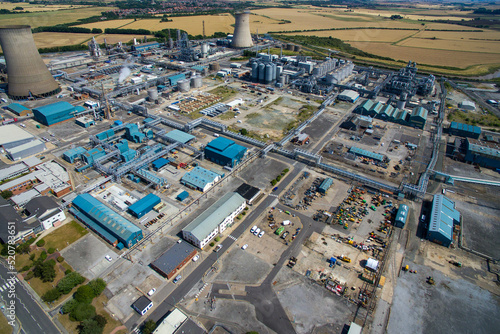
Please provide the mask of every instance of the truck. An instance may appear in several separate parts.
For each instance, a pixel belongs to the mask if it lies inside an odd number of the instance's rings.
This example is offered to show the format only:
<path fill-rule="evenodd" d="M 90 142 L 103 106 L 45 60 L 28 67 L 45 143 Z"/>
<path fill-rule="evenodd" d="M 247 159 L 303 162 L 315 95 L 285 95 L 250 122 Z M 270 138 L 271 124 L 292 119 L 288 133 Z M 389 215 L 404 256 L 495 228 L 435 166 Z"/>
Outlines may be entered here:
<path fill-rule="evenodd" d="M 340 260 L 345 261 L 343 262 L 350 263 L 351 261 L 351 259 L 349 257 L 342 255 L 340 256 Z"/>
<path fill-rule="evenodd" d="M 282 234 L 285 229 L 283 226 L 279 227 L 275 232 L 275 234 L 279 236 L 280 235 Z"/>
<path fill-rule="evenodd" d="M 331 257 L 329 261 L 330 263 L 329 267 L 332 268 L 333 268 L 336 262 L 336 258 L 332 257 Z"/>

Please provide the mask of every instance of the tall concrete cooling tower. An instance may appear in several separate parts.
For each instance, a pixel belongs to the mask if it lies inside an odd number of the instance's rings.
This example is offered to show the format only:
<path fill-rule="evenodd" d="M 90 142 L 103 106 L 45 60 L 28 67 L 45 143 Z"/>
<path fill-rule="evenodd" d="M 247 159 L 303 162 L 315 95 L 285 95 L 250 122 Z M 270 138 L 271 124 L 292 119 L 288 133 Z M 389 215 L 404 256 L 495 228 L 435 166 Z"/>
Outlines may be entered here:
<path fill-rule="evenodd" d="M 242 48 L 249 47 L 253 46 L 252 38 L 250 32 L 249 22 L 250 16 L 250 12 L 246 11 L 246 12 L 235 13 L 235 27 L 233 35 L 232 43 L 232 47 L 237 48 Z"/>
<path fill-rule="evenodd" d="M 0 45 L 4 54 L 7 68 L 8 80 L 8 95 L 14 99 L 25 99 L 31 96 L 36 97 L 46 97 L 58 93 L 61 89 L 45 65 L 35 45 L 30 26 L 17 25 L 11 26 L 0 26 Z"/>

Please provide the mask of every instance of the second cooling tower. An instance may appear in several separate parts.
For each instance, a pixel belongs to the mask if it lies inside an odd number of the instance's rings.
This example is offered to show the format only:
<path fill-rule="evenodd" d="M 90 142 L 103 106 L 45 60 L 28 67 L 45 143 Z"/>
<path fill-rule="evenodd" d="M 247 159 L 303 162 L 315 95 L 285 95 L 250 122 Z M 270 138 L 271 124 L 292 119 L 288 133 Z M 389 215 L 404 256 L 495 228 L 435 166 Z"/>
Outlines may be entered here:
<path fill-rule="evenodd" d="M 0 26 L 0 43 L 6 62 L 8 78 L 8 95 L 13 99 L 26 99 L 30 97 L 46 97 L 58 93 L 61 89 L 45 65 L 37 49 L 32 35 L 30 26 L 16 25 L 18 26 Z"/>
<path fill-rule="evenodd" d="M 237 48 L 244 48 L 253 46 L 252 36 L 251 38 L 249 23 L 250 17 L 250 12 L 246 11 L 246 12 L 235 13 L 235 27 L 233 35 L 232 43 L 232 47 Z"/>

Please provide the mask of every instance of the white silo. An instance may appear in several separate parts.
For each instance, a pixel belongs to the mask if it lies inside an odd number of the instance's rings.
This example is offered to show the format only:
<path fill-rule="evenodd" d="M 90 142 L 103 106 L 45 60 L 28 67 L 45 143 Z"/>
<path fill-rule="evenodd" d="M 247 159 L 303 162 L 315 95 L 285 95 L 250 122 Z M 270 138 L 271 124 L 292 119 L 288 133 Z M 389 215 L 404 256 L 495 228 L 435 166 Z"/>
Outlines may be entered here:
<path fill-rule="evenodd" d="M 281 75 L 283 71 L 283 67 L 281 66 L 277 66 L 277 70 L 276 75 L 277 77 L 281 76 Z"/>
<path fill-rule="evenodd" d="M 209 49 L 209 45 L 207 43 L 203 43 L 201 47 L 201 53 L 203 58 L 206 58 L 208 54 Z"/>
<path fill-rule="evenodd" d="M 260 63 L 258 67 L 259 67 L 259 76 L 258 78 L 260 82 L 264 81 L 265 77 L 265 69 L 266 65 L 264 63 Z"/>
<path fill-rule="evenodd" d="M 198 88 L 202 87 L 202 77 L 197 75 L 192 77 L 191 78 L 191 87 L 194 88 Z"/>
<path fill-rule="evenodd" d="M 265 83 L 270 83 L 272 81 L 273 69 L 272 65 L 271 64 L 267 64 L 265 67 Z"/>
<path fill-rule="evenodd" d="M 272 80 L 275 81 L 277 76 L 277 65 L 274 63 L 272 63 Z"/>
<path fill-rule="evenodd" d="M 180 80 L 177 82 L 178 90 L 181 92 L 188 92 L 190 89 L 190 80 L 186 79 L 182 79 L 184 80 Z"/>
<path fill-rule="evenodd" d="M 147 92 L 148 94 L 148 99 L 150 102 L 154 102 L 158 100 L 158 91 L 156 87 L 150 89 L 149 88 Z"/>
<path fill-rule="evenodd" d="M 259 76 L 259 64 L 256 62 L 252 62 L 251 67 L 251 74 L 252 80 L 257 81 Z"/>

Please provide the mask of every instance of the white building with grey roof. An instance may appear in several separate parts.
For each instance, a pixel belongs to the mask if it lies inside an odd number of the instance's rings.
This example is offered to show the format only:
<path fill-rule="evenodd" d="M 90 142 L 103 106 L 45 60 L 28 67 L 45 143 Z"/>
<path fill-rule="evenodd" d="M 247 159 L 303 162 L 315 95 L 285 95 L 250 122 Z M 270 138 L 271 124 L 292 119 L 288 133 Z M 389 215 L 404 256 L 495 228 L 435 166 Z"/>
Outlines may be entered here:
<path fill-rule="evenodd" d="M 234 218 L 246 208 L 246 201 L 242 196 L 234 192 L 226 194 L 197 217 L 182 230 L 182 234 L 184 239 L 201 249 L 205 246 L 220 233 L 221 233 L 234 222 Z"/>

